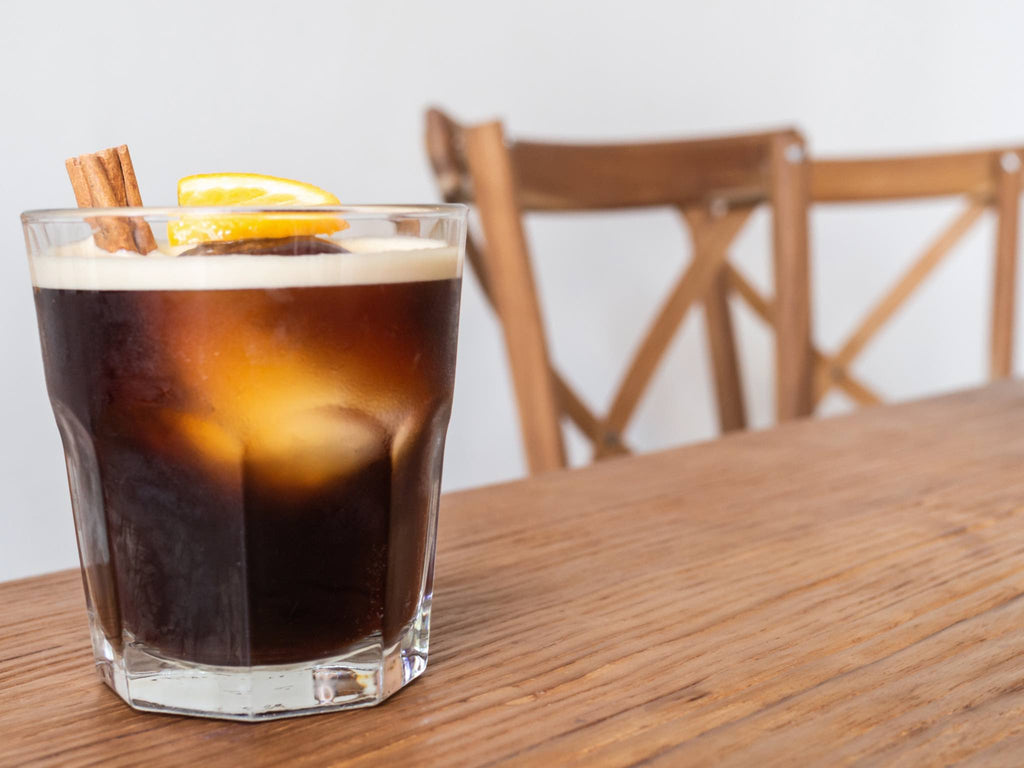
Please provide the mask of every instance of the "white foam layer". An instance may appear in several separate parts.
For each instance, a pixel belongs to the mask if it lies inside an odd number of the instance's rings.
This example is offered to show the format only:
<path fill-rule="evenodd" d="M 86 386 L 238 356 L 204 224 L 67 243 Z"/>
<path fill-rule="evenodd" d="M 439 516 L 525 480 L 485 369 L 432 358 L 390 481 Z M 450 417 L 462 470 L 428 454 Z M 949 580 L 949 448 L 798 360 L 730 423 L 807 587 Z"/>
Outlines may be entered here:
<path fill-rule="evenodd" d="M 146 256 L 127 252 L 108 253 L 99 248 L 92 239 L 56 248 L 47 254 L 34 256 L 30 261 L 33 284 L 39 288 L 90 290 L 183 290 L 277 288 L 392 283 L 448 279 L 460 276 L 461 266 L 457 249 L 439 241 L 413 237 L 338 239 L 338 243 L 352 252 L 294 256 L 244 255 L 178 256 L 185 248 L 164 247 Z"/>

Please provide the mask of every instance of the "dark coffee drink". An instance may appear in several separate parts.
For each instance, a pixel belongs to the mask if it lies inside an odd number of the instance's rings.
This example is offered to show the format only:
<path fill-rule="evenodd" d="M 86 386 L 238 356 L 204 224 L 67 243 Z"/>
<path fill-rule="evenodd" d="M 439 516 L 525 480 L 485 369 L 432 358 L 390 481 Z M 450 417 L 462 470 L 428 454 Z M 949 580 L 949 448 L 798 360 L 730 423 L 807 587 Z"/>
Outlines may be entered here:
<path fill-rule="evenodd" d="M 112 648 L 134 643 L 156 657 L 227 666 L 286 664 L 336 656 L 369 639 L 387 649 L 399 641 L 430 591 L 432 532 L 445 430 L 451 405 L 460 283 L 454 248 L 396 248 L 383 240 L 361 242 L 363 253 L 311 253 L 307 243 L 292 256 L 203 252 L 139 266 L 142 260 L 109 258 L 86 268 L 72 258 L 42 257 L 34 263 L 35 295 L 50 395 L 65 446 L 90 609 Z"/>

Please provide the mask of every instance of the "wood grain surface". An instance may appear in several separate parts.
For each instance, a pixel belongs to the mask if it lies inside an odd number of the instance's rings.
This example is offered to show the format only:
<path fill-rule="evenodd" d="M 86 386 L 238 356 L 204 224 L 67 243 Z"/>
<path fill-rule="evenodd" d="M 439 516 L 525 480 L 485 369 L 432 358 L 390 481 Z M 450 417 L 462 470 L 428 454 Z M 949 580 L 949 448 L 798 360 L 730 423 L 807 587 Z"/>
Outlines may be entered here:
<path fill-rule="evenodd" d="M 718 442 L 641 457 L 617 458 L 583 470 L 545 474 L 523 482 L 448 495 L 442 502 L 433 647 L 426 676 L 378 708 L 248 725 L 133 712 L 99 682 L 92 670 L 79 577 L 72 571 L 0 585 L 0 764 L 20 765 L 247 765 L 652 765 L 657 766 L 1022 765 L 1024 752 L 1024 384 L 1004 384 L 907 406 L 871 408 L 841 419 L 790 423 L 772 431 L 732 435 Z"/>

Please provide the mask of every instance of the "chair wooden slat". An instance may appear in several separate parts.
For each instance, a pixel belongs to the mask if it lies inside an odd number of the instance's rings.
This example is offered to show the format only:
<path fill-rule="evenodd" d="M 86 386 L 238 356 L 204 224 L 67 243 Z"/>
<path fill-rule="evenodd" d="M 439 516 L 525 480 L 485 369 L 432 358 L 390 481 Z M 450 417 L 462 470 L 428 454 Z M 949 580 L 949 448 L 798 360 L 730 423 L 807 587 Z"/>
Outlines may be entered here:
<path fill-rule="evenodd" d="M 852 375 L 848 369 L 842 371 L 840 375 L 833 376 L 832 368 L 833 360 L 816 349 L 813 353 L 815 370 L 814 405 L 818 404 L 829 387 L 835 384 L 861 405 L 875 405 L 882 402 L 882 398 L 871 388 Z M 738 270 L 730 264 L 726 264 L 724 268 L 725 277 L 731 289 L 737 293 L 765 323 L 772 325 L 774 321 L 774 310 L 770 301 L 761 295 Z M 823 378 L 824 386 L 818 383 Z"/>
<path fill-rule="evenodd" d="M 1014 152 L 1004 152 L 994 165 L 993 172 L 996 177 L 996 193 L 994 205 L 997 214 L 996 235 L 996 247 L 991 324 L 990 374 L 992 379 L 1011 376 L 1014 339 L 1015 303 L 1017 280 L 1017 259 L 1021 186 L 1021 154 Z"/>
<path fill-rule="evenodd" d="M 828 385 L 822 388 L 815 384 L 815 395 L 814 406 L 821 400 L 818 390 L 824 391 L 833 384 L 841 388 L 857 402 L 863 405 L 873 405 L 881 403 L 882 399 L 869 387 L 846 370 L 839 376 L 833 377 L 831 371 L 832 359 L 815 349 L 813 355 L 815 370 L 815 383 L 821 377 L 827 379 Z M 726 264 L 723 271 L 730 288 L 737 293 L 766 324 L 772 325 L 774 321 L 774 312 L 771 302 L 767 299 L 737 270 L 730 264 Z"/>
<path fill-rule="evenodd" d="M 776 412 L 780 420 L 809 416 L 813 409 L 812 379 L 814 368 L 811 335 L 810 271 L 808 249 L 808 177 L 804 146 L 798 137 L 774 136 L 771 142 L 770 167 L 773 237 L 773 255 L 775 280 Z"/>
<path fill-rule="evenodd" d="M 810 165 L 811 197 L 814 202 L 859 202 L 914 198 L 969 195 L 983 199 L 991 197 L 995 190 L 992 168 L 992 150 L 983 151 L 903 157 L 816 160 Z"/>
<path fill-rule="evenodd" d="M 865 385 L 846 371 L 844 371 L 842 376 L 836 382 L 836 386 L 848 394 L 856 402 L 862 406 L 871 406 L 883 404 L 883 399 L 870 388 Z"/>
<path fill-rule="evenodd" d="M 466 241 L 466 256 L 472 268 L 474 274 L 486 298 L 490 301 L 494 300 L 493 293 L 487 260 L 484 257 L 481 248 L 472 234 L 468 234 Z"/>
<path fill-rule="evenodd" d="M 464 161 L 460 145 L 462 128 L 439 109 L 431 108 L 426 113 L 425 148 L 444 201 L 451 203 L 465 203 L 470 201 L 470 196 L 465 189 L 464 181 L 468 176 L 468 169 Z"/>
<path fill-rule="evenodd" d="M 556 397 L 560 407 L 588 438 L 595 442 L 599 441 L 606 444 L 606 449 L 612 454 L 629 453 L 629 449 L 620 439 L 605 432 L 602 421 L 598 419 L 568 384 L 560 372 L 549 366 Z M 493 304 L 494 300 L 489 277 L 487 262 L 480 247 L 472 236 L 467 236 L 466 253 L 485 297 Z"/>
<path fill-rule="evenodd" d="M 764 201 L 768 193 L 769 138 L 778 134 L 798 138 L 796 131 L 787 129 L 777 132 L 700 140 L 599 145 L 565 144 L 518 141 L 509 147 L 516 171 L 520 208 L 525 211 L 554 211 L 628 208 L 706 202 L 718 198 L 735 204 Z"/>
<path fill-rule="evenodd" d="M 764 322 L 771 326 L 774 326 L 774 308 L 771 301 L 767 299 L 747 280 L 745 276 L 732 265 L 727 263 L 724 268 L 730 288 L 737 293 Z"/>
<path fill-rule="evenodd" d="M 597 448 L 601 456 L 624 454 L 630 453 L 629 448 L 620 437 L 606 430 L 603 423 L 579 397 L 559 373 L 555 370 L 555 391 L 562 408 L 567 415 Z"/>
<path fill-rule="evenodd" d="M 747 420 L 738 355 L 728 298 L 730 286 L 726 270 L 727 263 L 719 266 L 704 298 L 704 308 L 706 332 L 712 367 L 719 426 L 721 433 L 747 428 Z M 681 207 L 681 212 L 688 223 L 691 235 L 707 227 L 711 216 L 708 206 Z M 701 240 L 693 236 L 694 252 Z"/>
<path fill-rule="evenodd" d="M 816 379 L 824 379 L 828 381 L 830 386 L 834 385 L 840 388 L 856 402 L 862 405 L 876 405 L 883 402 L 881 397 L 872 389 L 852 375 L 847 368 L 837 372 L 834 360 L 830 357 L 816 350 L 815 355 Z M 815 402 L 816 406 L 821 399 L 819 396 Z M 827 387 L 822 390 L 822 395 L 827 391 Z"/>
<path fill-rule="evenodd" d="M 835 367 L 844 368 L 860 353 L 867 344 L 982 215 L 985 209 L 984 204 L 973 202 L 963 211 L 938 235 L 924 252 L 863 319 L 856 329 L 833 357 Z"/>
<path fill-rule="evenodd" d="M 505 146 L 501 123 L 493 122 L 472 127 L 465 131 L 465 147 L 481 219 L 487 233 L 487 273 L 491 276 L 490 287 L 503 326 L 529 468 L 534 473 L 560 468 L 565 465 L 565 456 L 558 416 L 559 410 L 549 366 L 546 338 L 520 215 L 517 206 L 513 171 Z"/>
<path fill-rule="evenodd" d="M 721 433 L 744 429 L 748 426 L 742 383 L 742 377 L 728 297 L 729 293 L 729 283 L 724 271 L 720 266 L 713 279 L 706 295 L 704 303 L 706 329 L 712 366 L 719 426 Z"/>
<path fill-rule="evenodd" d="M 614 399 L 605 422 L 606 427 L 615 434 L 621 434 L 626 426 L 676 331 L 692 304 L 704 296 L 726 256 L 727 248 L 749 217 L 753 207 L 731 209 L 694 235 L 700 241 L 694 252 L 691 264 L 673 288 L 635 354 Z"/>

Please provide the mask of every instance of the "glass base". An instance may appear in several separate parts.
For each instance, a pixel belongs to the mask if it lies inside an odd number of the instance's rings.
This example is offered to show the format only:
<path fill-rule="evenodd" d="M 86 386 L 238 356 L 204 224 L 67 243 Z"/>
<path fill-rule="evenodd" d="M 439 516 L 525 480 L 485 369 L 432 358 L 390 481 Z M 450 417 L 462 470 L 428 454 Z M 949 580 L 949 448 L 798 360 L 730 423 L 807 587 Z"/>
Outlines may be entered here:
<path fill-rule="evenodd" d="M 421 611 L 396 644 L 384 649 L 379 634 L 369 636 L 341 655 L 296 664 L 237 667 L 205 665 L 159 656 L 126 635 L 121 655 L 104 636 L 92 629 L 98 674 L 123 700 L 137 710 L 253 722 L 377 705 L 423 673 L 426 667 L 429 636 L 429 601 L 425 601 Z"/>

